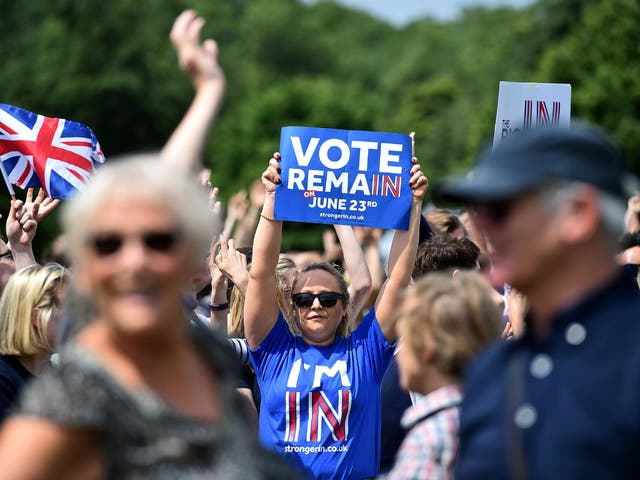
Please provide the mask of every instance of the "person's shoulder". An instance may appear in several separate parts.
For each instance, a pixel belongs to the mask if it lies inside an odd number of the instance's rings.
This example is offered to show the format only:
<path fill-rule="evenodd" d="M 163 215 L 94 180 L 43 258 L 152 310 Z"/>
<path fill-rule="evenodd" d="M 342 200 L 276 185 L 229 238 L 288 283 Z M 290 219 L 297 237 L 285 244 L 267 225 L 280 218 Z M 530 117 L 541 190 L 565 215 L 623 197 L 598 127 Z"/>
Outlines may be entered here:
<path fill-rule="evenodd" d="M 385 338 L 377 318 L 374 307 L 372 307 L 363 317 L 357 326 L 346 338 L 349 345 L 354 346 L 361 344 L 364 342 L 373 342 L 376 344 L 380 345 L 385 349 L 392 349 L 395 344 L 390 344 Z"/>
<path fill-rule="evenodd" d="M 26 380 L 34 376 L 19 362 L 19 360 L 14 355 L 0 355 L 0 379 L 11 380 Z"/>
<path fill-rule="evenodd" d="M 510 354 L 521 346 L 521 340 L 516 339 L 507 341 L 503 340 L 497 340 L 482 351 L 470 362 L 464 374 L 465 384 L 481 381 L 486 378 L 494 376 L 503 372 Z"/>
<path fill-rule="evenodd" d="M 21 413 L 43 418 L 58 424 L 67 425 L 105 425 L 113 415 L 122 410 L 122 403 L 113 400 L 125 398 L 121 384 L 108 373 L 105 365 L 88 351 L 75 343 L 66 345 L 61 351 L 57 365 L 47 367 L 26 386 L 21 397 L 19 410 Z"/>
<path fill-rule="evenodd" d="M 596 306 L 590 310 L 597 310 L 596 316 L 608 318 L 606 322 L 602 322 L 601 328 L 623 328 L 627 332 L 632 331 L 640 334 L 640 322 L 638 322 L 640 307 L 640 289 L 636 279 L 632 278 L 623 271 L 614 281 L 609 284 L 601 291 L 595 294 L 584 302 L 587 307 L 591 307 Z"/>
<path fill-rule="evenodd" d="M 520 348 L 522 340 L 518 339 L 510 340 L 506 340 L 498 339 L 489 345 L 484 349 L 478 353 L 471 365 L 481 364 L 490 365 L 499 362 L 509 355 L 511 352 Z"/>

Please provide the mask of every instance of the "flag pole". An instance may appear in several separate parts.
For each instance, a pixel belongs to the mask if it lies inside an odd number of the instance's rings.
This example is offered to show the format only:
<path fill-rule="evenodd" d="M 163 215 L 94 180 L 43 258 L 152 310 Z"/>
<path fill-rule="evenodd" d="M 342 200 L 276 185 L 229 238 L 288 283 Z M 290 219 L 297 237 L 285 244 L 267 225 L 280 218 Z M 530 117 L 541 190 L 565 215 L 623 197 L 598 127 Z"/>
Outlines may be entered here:
<path fill-rule="evenodd" d="M 4 180 L 11 197 L 14 202 L 16 199 L 15 192 L 11 183 L 8 177 L 4 167 L 4 163 L 0 160 L 0 169 Z"/>

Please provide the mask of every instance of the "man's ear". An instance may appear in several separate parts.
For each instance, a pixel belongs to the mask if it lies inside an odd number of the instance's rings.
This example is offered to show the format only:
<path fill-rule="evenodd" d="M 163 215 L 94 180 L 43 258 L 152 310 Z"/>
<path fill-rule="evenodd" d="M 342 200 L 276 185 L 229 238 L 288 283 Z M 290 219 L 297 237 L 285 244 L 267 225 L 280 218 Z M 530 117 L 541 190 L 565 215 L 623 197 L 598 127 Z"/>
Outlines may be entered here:
<path fill-rule="evenodd" d="M 593 237 L 598 230 L 601 221 L 600 204 L 600 199 L 598 190 L 591 186 L 585 185 L 580 188 L 578 193 L 574 198 L 570 200 L 563 221 L 559 227 L 562 239 L 566 244 L 571 245 L 583 243 Z"/>

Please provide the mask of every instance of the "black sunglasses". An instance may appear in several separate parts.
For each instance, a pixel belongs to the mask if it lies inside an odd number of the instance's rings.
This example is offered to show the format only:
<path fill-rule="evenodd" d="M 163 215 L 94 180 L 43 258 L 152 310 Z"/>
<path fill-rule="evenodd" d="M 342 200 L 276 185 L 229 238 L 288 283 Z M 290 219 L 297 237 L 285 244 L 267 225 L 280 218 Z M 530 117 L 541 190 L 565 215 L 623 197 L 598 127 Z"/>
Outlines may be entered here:
<path fill-rule="evenodd" d="M 299 308 L 310 308 L 317 297 L 321 306 L 325 308 L 329 308 L 335 306 L 338 300 L 343 300 L 343 296 L 339 293 L 335 292 L 324 292 L 317 294 L 303 292 L 305 293 L 297 293 L 292 295 L 292 299 L 295 305 Z"/>
<path fill-rule="evenodd" d="M 149 231 L 141 233 L 140 238 L 144 246 L 149 250 L 161 253 L 166 253 L 172 250 L 178 241 L 180 236 L 176 231 Z M 121 249 L 125 241 L 122 235 L 115 233 L 97 234 L 89 239 L 89 243 L 98 256 L 106 256 L 113 255 Z"/>
<path fill-rule="evenodd" d="M 469 210 L 471 211 L 474 216 L 484 215 L 492 222 L 496 224 L 502 223 L 508 216 L 513 206 L 514 200 L 510 198 L 510 200 L 487 202 L 471 206 Z"/>

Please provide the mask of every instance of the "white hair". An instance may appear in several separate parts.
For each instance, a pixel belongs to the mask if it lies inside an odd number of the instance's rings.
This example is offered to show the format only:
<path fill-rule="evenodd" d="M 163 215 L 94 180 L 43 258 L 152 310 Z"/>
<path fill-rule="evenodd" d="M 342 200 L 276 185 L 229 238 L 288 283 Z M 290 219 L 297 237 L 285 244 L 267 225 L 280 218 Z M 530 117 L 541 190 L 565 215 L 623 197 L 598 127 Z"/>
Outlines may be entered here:
<path fill-rule="evenodd" d="M 626 205 L 623 200 L 603 190 L 599 190 L 600 232 L 615 253 L 619 240 L 624 231 L 624 221 L 626 209 Z M 540 193 L 546 206 L 551 212 L 556 211 L 577 195 L 579 189 L 588 184 L 575 181 L 557 181 L 551 183 L 543 188 Z"/>
<path fill-rule="evenodd" d="M 190 256 L 194 266 L 199 266 L 206 258 L 214 232 L 214 219 L 208 207 L 208 199 L 206 190 L 198 185 L 195 177 L 178 168 L 172 167 L 157 157 L 131 158 L 109 162 L 100 168 L 91 178 L 86 187 L 65 204 L 62 211 L 62 224 L 68 239 L 67 247 L 69 256 L 73 262 L 78 262 L 86 240 L 91 219 L 99 215 L 101 206 L 110 198 L 116 197 L 129 199 L 133 202 L 140 201 L 152 201 L 172 213 L 189 246 Z"/>

